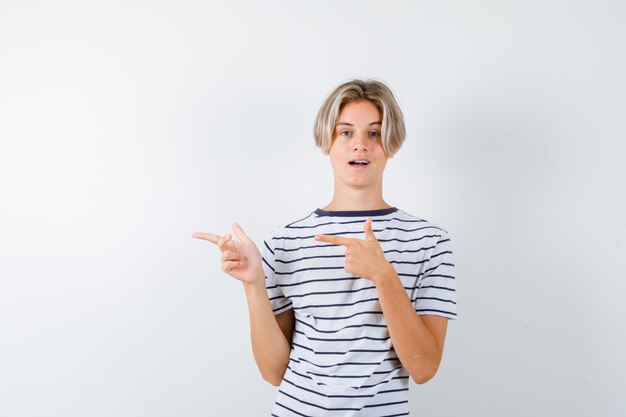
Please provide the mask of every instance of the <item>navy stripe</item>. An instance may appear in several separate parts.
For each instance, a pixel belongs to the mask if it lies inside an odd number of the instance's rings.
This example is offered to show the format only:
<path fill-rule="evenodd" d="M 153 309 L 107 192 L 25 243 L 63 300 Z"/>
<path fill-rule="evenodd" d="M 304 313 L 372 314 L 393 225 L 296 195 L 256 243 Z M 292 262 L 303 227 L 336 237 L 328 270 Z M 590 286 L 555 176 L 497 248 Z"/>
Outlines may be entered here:
<path fill-rule="evenodd" d="M 364 223 L 365 219 L 360 219 L 360 220 L 341 222 L 342 221 L 334 222 L 330 222 L 322 223 L 311 226 L 292 226 L 295 222 L 289 225 L 285 226 L 285 228 L 292 229 L 310 229 L 328 225 L 340 225 L 360 223 Z M 427 221 L 422 219 L 414 220 L 410 220 L 402 219 L 395 217 L 387 219 L 373 219 L 373 223 L 397 221 L 401 222 L 414 223 L 426 222 Z"/>
<path fill-rule="evenodd" d="M 305 322 L 298 319 L 296 319 L 296 322 L 309 327 L 319 333 L 336 333 L 345 329 L 352 328 L 370 327 L 375 328 L 387 328 L 387 326 L 385 325 L 371 324 L 367 324 L 353 325 L 345 326 L 336 330 L 321 330 L 316 328 L 310 324 Z"/>
<path fill-rule="evenodd" d="M 371 366 L 380 365 L 379 362 L 343 362 L 330 365 L 320 365 L 300 357 L 298 361 L 290 357 L 290 362 L 298 363 L 303 362 L 308 363 L 316 367 L 321 368 L 331 368 L 337 366 L 345 366 L 349 365 L 354 366 Z M 399 361 L 398 357 L 388 358 L 384 359 L 381 363 L 389 361 Z"/>
<path fill-rule="evenodd" d="M 312 417 L 314 416 L 309 416 L 305 414 L 300 413 L 284 405 L 277 401 L 276 402 L 275 404 L 280 406 L 300 416 L 305 417 Z"/>
<path fill-rule="evenodd" d="M 272 240 L 291 240 L 308 239 L 312 239 L 316 235 L 307 235 L 305 236 L 297 236 L 293 237 L 289 236 L 282 236 L 272 237 Z M 358 234 L 364 234 L 364 231 L 344 231 L 328 233 L 324 233 L 324 235 L 333 236 L 337 235 Z M 383 231 L 386 229 L 380 229 L 378 230 L 373 230 L 374 233 Z M 337 246 L 331 244 L 330 246 Z"/>
<path fill-rule="evenodd" d="M 401 273 L 397 272 L 398 276 L 403 276 L 407 277 L 418 278 L 424 274 L 423 272 L 418 274 L 411 274 Z"/>
<path fill-rule="evenodd" d="M 276 251 L 280 251 L 289 252 L 296 251 L 304 249 L 310 249 L 324 247 L 337 246 L 335 245 L 325 244 L 321 244 L 319 245 L 303 246 L 299 247 L 286 249 L 287 248 L 278 248 L 280 247 L 275 248 Z"/>
<path fill-rule="evenodd" d="M 412 232 L 421 230 L 426 229 L 430 229 L 443 230 L 435 226 L 426 226 L 416 229 L 405 229 L 395 228 L 389 227 L 385 229 L 373 229 L 372 231 L 375 233 L 379 233 L 389 229 L 392 229 L 407 232 Z M 272 240 L 291 240 L 312 239 L 316 235 L 307 235 L 305 236 L 278 236 L 272 237 Z M 324 233 L 324 235 L 332 236 L 337 235 L 343 235 L 364 234 L 364 231 L 339 231 L 341 232 Z M 414 240 L 399 240 L 397 241 L 405 242 L 416 241 Z M 431 235 L 427 237 L 441 237 L 441 235 Z M 425 237 L 420 238 L 415 240 L 420 240 Z M 390 241 L 388 240 L 378 240 L 381 241 Z"/>
<path fill-rule="evenodd" d="M 370 290 L 374 289 L 375 291 L 376 287 L 374 286 L 370 286 L 354 290 L 334 291 L 327 291 L 323 292 L 323 291 L 307 293 L 303 294 L 290 295 L 289 298 L 301 298 L 305 296 L 316 295 L 342 294 L 355 293 L 366 290 Z"/>
<path fill-rule="evenodd" d="M 368 378 L 372 375 L 367 374 L 363 375 L 330 375 L 312 372 L 313 371 L 308 371 L 309 374 L 327 378 L 340 378 L 340 379 L 344 378 L 348 379 L 349 378 Z M 373 375 L 380 375 L 389 374 L 397 370 L 402 368 L 402 365 L 387 371 L 376 371 L 371 374 Z"/>
<path fill-rule="evenodd" d="M 435 300 L 443 302 L 451 303 L 456 305 L 456 302 L 452 300 L 444 299 L 433 297 L 418 297 L 413 300 L 410 301 L 414 302 L 417 300 Z"/>
<path fill-rule="evenodd" d="M 292 225 L 305 220 L 309 218 L 314 215 L 314 212 L 311 212 L 310 214 L 303 218 L 295 221 L 291 223 L 286 226 L 284 226 L 288 228 Z"/>
<path fill-rule="evenodd" d="M 393 402 L 376 404 L 366 405 L 365 404 L 364 408 L 372 408 L 384 406 L 395 405 L 408 403 L 408 400 L 404 400 L 404 401 Z"/>
<path fill-rule="evenodd" d="M 328 375 L 317 373 L 310 371 L 308 371 L 309 374 L 314 375 L 319 377 L 330 378 L 348 379 L 363 378 L 367 378 L 371 375 Z"/>
<path fill-rule="evenodd" d="M 279 389 L 279 392 L 286 396 L 291 398 L 303 404 L 307 405 L 321 409 L 328 411 L 357 411 L 360 409 L 354 408 L 328 408 L 315 404 L 304 401 L 297 398 Z"/>
<path fill-rule="evenodd" d="M 289 381 L 286 377 L 282 380 L 288 383 L 301 390 L 305 391 L 321 396 L 328 398 L 364 398 L 373 397 L 373 393 L 372 395 L 329 395 L 321 393 L 315 391 L 301 386 L 294 383 L 295 382 Z"/>
<path fill-rule="evenodd" d="M 388 380 L 386 380 L 370 385 L 363 385 L 360 387 L 356 387 L 352 386 L 351 388 L 357 389 L 362 388 L 371 388 L 375 387 L 379 385 L 390 383 L 391 381 L 398 380 L 408 380 L 410 376 L 395 376 Z M 310 380 L 314 380 L 310 376 L 300 373 L 294 370 L 289 366 L 287 366 L 287 370 L 288 368 L 292 373 L 301 377 Z M 326 386 L 327 384 L 320 382 L 317 384 Z"/>
<path fill-rule="evenodd" d="M 442 263 L 438 265 L 428 269 L 424 271 L 424 275 L 425 274 L 433 270 L 434 270 L 440 266 L 449 266 L 454 267 L 455 265 L 451 263 Z"/>
<path fill-rule="evenodd" d="M 314 319 L 319 320 L 343 320 L 352 318 L 356 316 L 366 314 L 381 315 L 384 313 L 381 311 L 363 311 L 365 312 L 360 312 L 347 316 L 325 317 L 314 316 Z"/>
<path fill-rule="evenodd" d="M 275 314 L 276 313 L 281 310 L 286 310 L 293 305 L 292 304 L 290 301 L 289 303 L 283 306 L 279 307 L 276 308 L 272 310 Z"/>
<path fill-rule="evenodd" d="M 277 275 L 290 275 L 299 272 L 301 272 L 313 270 L 342 270 L 345 268 L 342 266 L 338 267 L 318 267 L 304 268 L 296 270 L 289 272 L 281 272 L 275 271 L 276 276 Z"/>
<path fill-rule="evenodd" d="M 426 238 L 438 237 L 440 235 L 426 235 L 420 238 L 405 240 L 395 238 L 387 239 L 378 239 L 378 242 L 389 242 L 394 241 L 401 242 L 405 243 L 418 241 L 422 240 Z"/>
<path fill-rule="evenodd" d="M 274 255 L 274 251 L 270 248 L 266 241 L 264 239 L 264 244 L 265 246 L 272 255 Z"/>
<path fill-rule="evenodd" d="M 264 257 L 262 257 L 263 262 L 275 273 L 275 269 L 270 265 Z"/>
<path fill-rule="evenodd" d="M 392 380 L 407 379 L 408 381 L 409 376 L 397 376 L 390 379 L 391 380 L 386 380 L 375 384 L 369 385 L 363 385 L 360 387 L 352 387 L 355 388 L 370 388 L 383 384 L 388 383 Z"/>
<path fill-rule="evenodd" d="M 287 287 L 297 286 L 310 283 L 323 282 L 330 282 L 352 280 L 359 280 L 364 278 L 357 276 L 352 277 L 328 278 L 305 280 L 289 284 L 281 283 L 280 288 Z M 422 272 L 417 274 L 410 274 L 397 272 L 399 276 L 402 276 L 418 278 L 426 272 Z M 292 273 L 280 273 L 279 271 L 278 275 L 289 275 Z M 404 262 L 390 261 L 388 262 L 393 263 L 402 263 Z M 345 267 L 337 267 L 333 269 L 345 269 Z M 293 272 L 299 272 L 307 269 L 299 270 Z M 434 276 L 439 276 L 437 275 L 431 275 Z"/>
<path fill-rule="evenodd" d="M 309 376 L 304 374 L 302 374 L 294 370 L 288 365 L 287 368 L 288 369 L 294 374 L 307 379 L 311 380 L 313 379 Z M 327 384 L 320 383 L 320 385 L 325 385 Z"/>
<path fill-rule="evenodd" d="M 395 249 L 384 251 L 384 253 L 415 253 L 431 249 L 433 249 L 437 246 L 428 246 L 430 247 L 426 247 L 415 250 L 399 250 Z"/>
<path fill-rule="evenodd" d="M 389 393 L 405 391 L 409 391 L 409 388 L 399 388 L 401 389 L 384 390 L 379 391 L 378 393 Z"/>
<path fill-rule="evenodd" d="M 457 314 L 453 312 L 443 310 L 433 309 L 416 309 L 416 312 L 432 312 L 448 314 L 454 316 L 458 315 Z"/>
<path fill-rule="evenodd" d="M 407 264 L 416 265 L 428 262 L 430 260 L 414 261 L 416 262 L 406 261 L 398 261 L 390 260 L 392 261 L 387 261 L 391 264 Z"/>
<path fill-rule="evenodd" d="M 430 259 L 443 255 L 448 254 L 452 254 L 452 251 L 445 251 L 437 254 L 431 255 Z"/>
<path fill-rule="evenodd" d="M 279 259 L 275 259 L 276 262 L 279 262 L 285 264 L 296 262 L 304 260 L 313 259 L 335 258 L 345 258 L 345 255 L 322 255 L 318 256 L 314 256 L 304 257 L 288 261 L 286 261 Z"/>
<path fill-rule="evenodd" d="M 321 396 L 328 398 L 370 398 L 374 396 L 374 394 L 364 395 L 330 395 L 318 392 L 301 386 L 291 381 L 284 377 L 283 381 L 287 382 L 295 387 L 308 392 Z"/>
<path fill-rule="evenodd" d="M 292 342 L 293 346 L 296 346 L 305 350 L 311 351 L 318 355 L 344 355 L 347 353 L 377 353 L 388 352 L 390 349 L 352 349 L 345 351 L 315 351 L 314 349 Z"/>
<path fill-rule="evenodd" d="M 436 274 L 430 274 L 427 278 L 439 277 L 442 278 L 451 279 L 455 279 L 455 277 L 450 275 Z"/>
<path fill-rule="evenodd" d="M 413 223 L 426 222 L 426 220 L 414 217 L 411 217 L 415 220 L 402 219 L 394 217 L 395 218 L 390 218 L 389 221 L 395 220 L 398 221 L 402 222 Z"/>
<path fill-rule="evenodd" d="M 430 226 L 426 226 L 414 229 L 405 229 L 394 227 L 388 227 L 384 230 L 396 230 L 406 232 L 413 232 L 426 229 L 435 229 L 443 231 L 442 229 L 438 227 L 433 225 L 428 225 Z"/>
<path fill-rule="evenodd" d="M 454 288 L 450 288 L 438 286 L 434 286 L 435 285 L 431 286 L 421 286 L 418 288 L 430 288 L 444 290 L 448 291 L 455 292 L 455 290 Z"/>
<path fill-rule="evenodd" d="M 290 294 L 288 298 L 301 298 L 306 296 L 315 295 L 343 294 L 355 293 L 366 290 L 374 290 L 377 288 L 374 286 L 364 287 L 359 289 L 353 290 L 328 291 L 323 291 L 313 292 L 301 294 Z M 413 290 L 413 287 L 402 287 L 406 290 Z"/>
<path fill-rule="evenodd" d="M 350 277 L 346 278 L 332 278 L 320 279 L 304 280 L 302 281 L 289 284 L 281 284 L 281 288 L 298 286 L 301 285 L 310 283 L 323 282 L 351 281 L 360 280 L 363 278 L 359 277 Z"/>
<path fill-rule="evenodd" d="M 353 303 L 328 304 L 307 305 L 299 306 L 296 310 L 308 308 L 318 308 L 348 306 L 352 306 L 365 302 L 378 301 L 378 300 L 377 296 L 376 298 L 371 298 L 357 301 Z"/>
<path fill-rule="evenodd" d="M 386 341 L 390 339 L 390 337 L 384 337 L 380 338 L 365 336 L 353 338 L 335 338 L 331 339 L 310 337 L 303 332 L 296 330 L 295 333 L 301 334 L 305 336 L 309 340 L 313 340 L 327 342 L 331 342 L 354 341 L 363 340 L 382 341 Z"/>
<path fill-rule="evenodd" d="M 357 221 L 335 222 L 330 222 L 322 223 L 310 226 L 286 226 L 286 228 L 293 229 L 312 229 L 323 226 L 330 225 L 342 225 L 349 224 L 362 223 L 365 221 L 363 220 L 355 220 Z M 374 220 L 374 222 L 385 221 L 387 220 Z"/>

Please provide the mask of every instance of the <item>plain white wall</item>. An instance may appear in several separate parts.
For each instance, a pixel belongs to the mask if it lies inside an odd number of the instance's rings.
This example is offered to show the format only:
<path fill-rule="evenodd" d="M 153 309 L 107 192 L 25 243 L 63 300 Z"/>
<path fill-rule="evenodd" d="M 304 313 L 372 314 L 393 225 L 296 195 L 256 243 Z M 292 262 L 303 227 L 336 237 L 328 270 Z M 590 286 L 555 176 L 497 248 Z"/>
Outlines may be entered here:
<path fill-rule="evenodd" d="M 234 2 L 174 1 L 67 2 L 0 2 L 0 416 L 208 416 L 221 409 L 234 416 L 268 415 L 276 391 L 259 377 L 250 350 L 245 299 L 240 284 L 220 272 L 218 251 L 208 243 L 190 239 L 193 231 L 224 233 L 237 220 L 258 243 L 270 230 L 329 202 L 332 189 L 330 164 L 312 144 L 312 120 L 325 95 L 338 83 L 352 77 L 380 77 L 392 85 L 405 113 L 409 140 L 388 166 L 384 197 L 393 205 L 446 227 L 453 234 L 461 318 L 450 324 L 444 361 L 434 381 L 411 389 L 411 410 L 417 416 L 614 416 L 626 414 L 625 249 L 626 215 L 625 40 L 626 7 L 619 1 L 456 1 L 428 2 L 398 1 Z"/>

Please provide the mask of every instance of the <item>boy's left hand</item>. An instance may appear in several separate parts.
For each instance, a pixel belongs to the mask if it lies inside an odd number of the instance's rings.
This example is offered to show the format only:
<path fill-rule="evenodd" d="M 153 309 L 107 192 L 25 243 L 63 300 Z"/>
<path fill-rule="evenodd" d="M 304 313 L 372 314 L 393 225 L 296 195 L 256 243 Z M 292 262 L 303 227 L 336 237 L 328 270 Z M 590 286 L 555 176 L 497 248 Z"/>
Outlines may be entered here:
<path fill-rule="evenodd" d="M 345 258 L 345 271 L 361 277 L 366 278 L 375 282 L 391 274 L 395 274 L 395 270 L 385 258 L 384 253 L 372 229 L 372 219 L 368 217 L 364 224 L 365 240 L 360 239 L 329 235 L 315 235 L 315 240 L 328 243 L 345 246 L 346 247 Z"/>

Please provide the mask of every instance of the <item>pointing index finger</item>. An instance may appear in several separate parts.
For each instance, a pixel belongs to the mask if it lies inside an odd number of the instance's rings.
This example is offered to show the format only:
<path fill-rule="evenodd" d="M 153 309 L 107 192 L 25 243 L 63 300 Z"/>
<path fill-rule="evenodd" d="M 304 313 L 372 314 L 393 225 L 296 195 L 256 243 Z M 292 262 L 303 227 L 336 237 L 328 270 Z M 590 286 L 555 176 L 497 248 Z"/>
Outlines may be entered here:
<path fill-rule="evenodd" d="M 215 244 L 217 244 L 219 240 L 221 237 L 217 235 L 211 233 L 207 233 L 197 232 L 192 234 L 192 238 L 195 238 L 205 240 Z"/>

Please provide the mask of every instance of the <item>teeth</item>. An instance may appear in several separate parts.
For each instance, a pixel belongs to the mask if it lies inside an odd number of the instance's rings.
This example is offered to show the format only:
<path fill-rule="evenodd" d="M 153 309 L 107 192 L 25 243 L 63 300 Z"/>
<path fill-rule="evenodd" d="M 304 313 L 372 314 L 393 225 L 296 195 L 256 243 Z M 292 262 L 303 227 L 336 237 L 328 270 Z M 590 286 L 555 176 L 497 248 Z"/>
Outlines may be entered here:
<path fill-rule="evenodd" d="M 350 164 L 364 164 L 366 165 L 370 163 L 366 160 L 354 160 L 356 161 L 351 161 Z"/>

